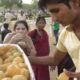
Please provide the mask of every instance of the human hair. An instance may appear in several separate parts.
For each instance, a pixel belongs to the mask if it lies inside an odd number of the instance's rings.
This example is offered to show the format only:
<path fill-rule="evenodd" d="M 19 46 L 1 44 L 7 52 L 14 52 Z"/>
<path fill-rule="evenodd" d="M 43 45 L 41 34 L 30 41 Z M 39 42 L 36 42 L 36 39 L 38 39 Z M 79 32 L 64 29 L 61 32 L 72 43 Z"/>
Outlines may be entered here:
<path fill-rule="evenodd" d="M 44 11 L 48 3 L 49 4 L 53 4 L 62 3 L 66 4 L 70 9 L 69 1 L 72 1 L 70 0 L 39 0 L 38 4 L 39 8 L 43 10 Z"/>
<path fill-rule="evenodd" d="M 5 29 L 8 29 L 9 25 L 8 23 L 4 23 L 3 25 Z"/>
<path fill-rule="evenodd" d="M 22 10 L 21 12 L 21 16 L 23 16 L 24 12 Z"/>
<path fill-rule="evenodd" d="M 46 25 L 46 21 L 44 17 L 45 16 L 38 16 L 36 20 L 36 24 L 41 20 L 43 20 Z"/>
<path fill-rule="evenodd" d="M 20 23 L 24 25 L 27 30 L 29 30 L 29 27 L 26 21 L 23 20 L 17 21 L 14 26 L 14 32 L 18 24 L 20 24 Z"/>

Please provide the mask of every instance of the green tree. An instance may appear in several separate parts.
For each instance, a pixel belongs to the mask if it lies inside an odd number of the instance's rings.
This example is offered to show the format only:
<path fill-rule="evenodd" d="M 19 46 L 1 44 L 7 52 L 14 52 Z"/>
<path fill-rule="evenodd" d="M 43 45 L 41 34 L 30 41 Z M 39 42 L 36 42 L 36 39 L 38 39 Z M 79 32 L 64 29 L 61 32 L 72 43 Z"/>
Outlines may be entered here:
<path fill-rule="evenodd" d="M 11 9 L 15 4 L 19 7 L 22 7 L 22 0 L 0 0 L 0 6 L 5 6 L 3 7 Z"/>
<path fill-rule="evenodd" d="M 32 0 L 32 4 L 31 5 L 33 9 L 37 9 L 38 7 L 38 0 Z"/>
<path fill-rule="evenodd" d="M 16 0 L 16 3 L 19 8 L 22 8 L 22 0 Z"/>

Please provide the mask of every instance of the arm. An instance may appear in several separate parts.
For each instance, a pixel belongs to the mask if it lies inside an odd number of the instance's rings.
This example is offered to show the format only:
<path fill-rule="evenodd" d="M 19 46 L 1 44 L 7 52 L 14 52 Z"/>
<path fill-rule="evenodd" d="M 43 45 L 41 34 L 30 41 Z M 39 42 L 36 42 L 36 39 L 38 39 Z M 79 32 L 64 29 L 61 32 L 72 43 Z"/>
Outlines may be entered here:
<path fill-rule="evenodd" d="M 35 57 L 37 56 L 33 57 L 29 56 L 29 58 L 30 62 L 35 64 L 42 65 L 46 65 L 53 66 L 51 65 L 55 66 L 58 65 L 61 60 L 63 59 L 66 54 L 67 53 L 64 53 L 60 51 L 57 49 L 55 49 L 54 54 L 54 56 L 49 56 L 39 57 Z"/>
<path fill-rule="evenodd" d="M 72 78 L 76 77 L 74 78 L 80 78 L 80 72 L 75 72 L 67 71 L 65 68 L 64 71 L 66 74 L 67 75 L 70 77 L 74 77 Z"/>
<path fill-rule="evenodd" d="M 28 36 L 26 36 L 24 40 L 18 42 L 18 45 L 20 45 L 22 49 L 23 48 L 25 50 L 27 50 L 28 54 L 28 55 L 33 56 L 37 55 L 36 54 L 36 51 L 32 41 L 30 37 Z"/>
<path fill-rule="evenodd" d="M 37 53 L 33 43 L 30 37 L 29 38 L 29 45 L 28 43 L 30 51 L 30 56 L 35 56 L 36 54 Z"/>
<path fill-rule="evenodd" d="M 9 41 L 9 43 L 17 44 L 18 42 L 23 40 L 25 37 L 26 36 L 20 33 L 16 33 L 18 34 L 13 35 Z"/>
<path fill-rule="evenodd" d="M 9 42 L 13 36 L 14 35 L 17 33 L 8 33 L 5 37 L 3 43 L 9 43 Z"/>

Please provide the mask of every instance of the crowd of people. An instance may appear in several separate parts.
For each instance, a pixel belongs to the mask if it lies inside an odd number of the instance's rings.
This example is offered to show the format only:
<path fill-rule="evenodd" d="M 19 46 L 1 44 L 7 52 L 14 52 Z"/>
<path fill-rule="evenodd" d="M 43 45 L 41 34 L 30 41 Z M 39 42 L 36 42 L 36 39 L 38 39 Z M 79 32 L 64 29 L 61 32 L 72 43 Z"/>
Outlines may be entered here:
<path fill-rule="evenodd" d="M 41 9 L 45 11 L 45 9 L 51 13 L 51 16 L 54 21 L 54 24 L 52 24 L 53 29 L 53 33 L 55 36 L 56 40 L 56 44 L 52 46 L 55 46 L 54 51 L 55 52 L 50 52 L 55 55 L 53 56 L 49 56 L 50 50 L 49 40 L 49 36 L 45 30 L 46 29 L 44 29 L 46 25 L 46 21 L 44 16 L 39 15 L 36 20 L 36 29 L 33 30 L 29 32 L 29 26 L 26 20 L 27 19 L 22 19 L 26 17 L 19 19 L 19 17 L 14 26 L 14 27 L 13 31 L 8 30 L 8 24 L 4 24 L 5 29 L 6 27 L 6 32 L 5 30 L 0 34 L 3 34 L 4 37 L 2 37 L 2 43 L 5 44 L 5 43 L 16 44 L 20 46 L 24 51 L 26 55 L 29 59 L 33 69 L 35 76 L 36 80 L 50 80 L 49 71 L 49 66 L 57 66 L 58 68 L 58 74 L 62 73 L 64 68 L 65 68 L 64 72 L 69 78 L 69 80 L 73 80 L 75 77 L 78 80 L 80 79 L 80 66 L 79 68 L 80 62 L 80 28 L 80 1 L 78 0 L 44 0 L 39 0 L 38 4 Z M 63 24 L 61 25 L 66 26 L 64 28 L 58 36 L 59 26 L 60 28 L 59 24 Z M 74 65 L 73 58 L 76 58 L 75 55 L 77 55 L 77 58 L 78 65 Z M 21 14 L 23 15 L 23 11 Z M 72 54 L 74 55 L 72 58 Z M 77 71 L 79 72 L 75 72 L 75 70 Z M 4 35 L 5 34 L 7 35 Z"/>

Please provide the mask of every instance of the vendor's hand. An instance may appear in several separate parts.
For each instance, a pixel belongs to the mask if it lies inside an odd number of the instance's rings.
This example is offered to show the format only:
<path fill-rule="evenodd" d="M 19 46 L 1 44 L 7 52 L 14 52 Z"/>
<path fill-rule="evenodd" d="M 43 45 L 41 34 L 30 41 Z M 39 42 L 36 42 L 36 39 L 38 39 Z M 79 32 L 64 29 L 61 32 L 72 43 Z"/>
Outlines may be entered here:
<path fill-rule="evenodd" d="M 71 77 L 75 78 L 74 77 L 79 79 L 80 80 L 80 72 L 72 72 L 65 69 L 63 70 L 67 76 Z"/>
<path fill-rule="evenodd" d="M 63 69 L 63 72 L 70 77 L 71 77 L 72 72 L 68 71 L 67 69 Z"/>
<path fill-rule="evenodd" d="M 69 80 L 69 77 L 64 71 L 61 73 L 60 74 L 57 78 L 57 80 Z"/>

